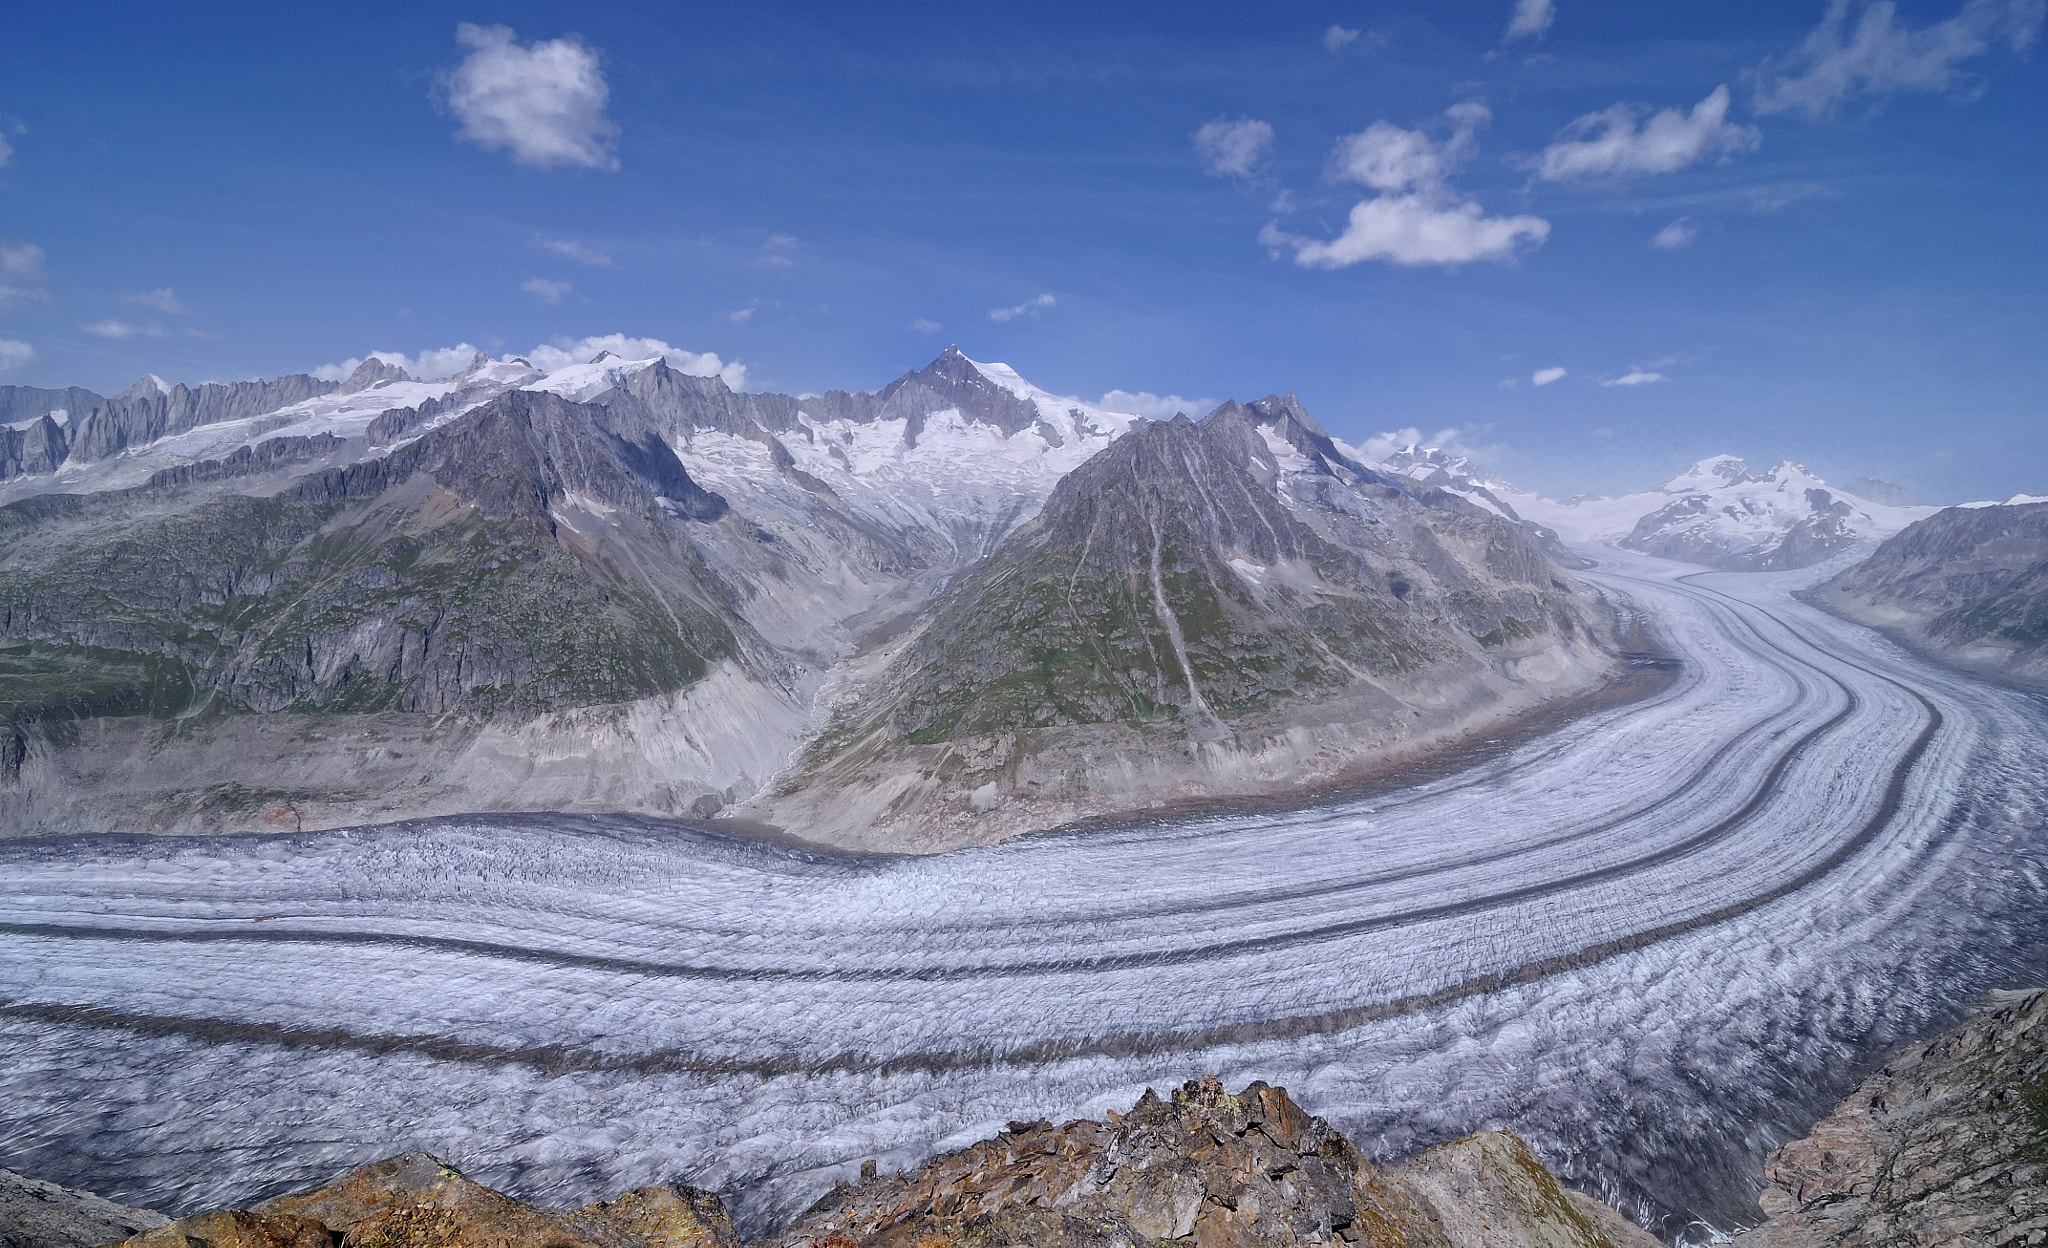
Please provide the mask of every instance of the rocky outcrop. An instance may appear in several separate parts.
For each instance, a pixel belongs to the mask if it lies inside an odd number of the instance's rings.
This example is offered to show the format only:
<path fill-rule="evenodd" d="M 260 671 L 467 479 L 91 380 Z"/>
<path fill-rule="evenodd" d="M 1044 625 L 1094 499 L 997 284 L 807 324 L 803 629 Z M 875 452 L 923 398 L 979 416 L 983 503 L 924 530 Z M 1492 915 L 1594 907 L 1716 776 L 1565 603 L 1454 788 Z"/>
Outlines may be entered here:
<path fill-rule="evenodd" d="M 1256 1082 L 1234 1096 L 1209 1077 L 1188 1083 L 1164 1100 L 1149 1091 L 1130 1112 L 1104 1122 L 1016 1123 L 996 1138 L 931 1160 L 914 1171 L 844 1184 L 759 1248 L 962 1248 L 1027 1243 L 1043 1248 L 1149 1248 L 1170 1243 L 1195 1248 L 1269 1248 L 1356 1245 L 1363 1248 L 1469 1248 L 1503 1245 L 1645 1248 L 1658 1242 L 1596 1202 L 1567 1193 L 1517 1137 L 1490 1133 L 1443 1145 L 1391 1169 L 1369 1163 L 1349 1140 L 1294 1104 L 1282 1090 Z"/>
<path fill-rule="evenodd" d="M 123 1206 L 100 1196 L 0 1170 L 0 1248 L 93 1248 L 169 1223 L 170 1218 L 156 1211 Z"/>
<path fill-rule="evenodd" d="M 1600 683 L 1613 667 L 1603 610 L 1516 525 L 1435 487 L 1379 475 L 1341 453 L 1290 400 L 1277 397 L 1138 427 L 1062 479 L 1038 516 L 943 593 L 888 668 L 847 703 L 787 783 L 759 804 L 768 819 L 831 837 L 871 835 L 925 848 L 964 844 L 1177 796 L 1274 793 L 1324 780 L 1362 758 L 1385 759 Z"/>
<path fill-rule="evenodd" d="M 2048 502 L 2017 505 L 1949 508 L 1918 522 L 1886 541 L 1867 559 L 1811 591 L 1814 601 L 1872 626 L 1899 630 L 1910 643 L 1965 668 L 2048 687 Z"/>
<path fill-rule="evenodd" d="M 303 373 L 271 379 L 222 384 L 206 383 L 192 389 L 182 384 L 166 387 L 151 377 L 85 413 L 73 413 L 71 441 L 67 461 L 79 465 L 108 457 L 126 449 L 208 424 L 263 415 L 305 399 L 337 391 L 341 383 L 323 381 Z"/>
<path fill-rule="evenodd" d="M 716 1195 L 683 1186 L 652 1186 L 576 1210 L 555 1210 L 520 1202 L 466 1178 L 452 1167 L 424 1153 L 412 1152 L 351 1171 L 325 1187 L 272 1200 L 249 1210 L 210 1210 L 128 1238 L 120 1248 L 740 1248 L 729 1218 Z"/>
<path fill-rule="evenodd" d="M 63 462 L 69 450 L 71 431 L 80 419 L 106 400 L 93 392 L 74 387 L 52 389 L 18 386 L 0 386 L 0 482 L 27 474 L 54 472 Z"/>
<path fill-rule="evenodd" d="M 1189 1082 L 1165 1100 L 1148 1091 L 1129 1113 L 1094 1121 L 1016 1123 L 993 1139 L 939 1156 L 910 1172 L 883 1176 L 870 1163 L 857 1183 L 842 1183 L 792 1224 L 752 1248 L 1385 1248 L 1653 1248 L 1658 1242 L 1603 1204 L 1563 1188 L 1518 1137 L 1489 1132 L 1439 1146 L 1397 1167 L 1373 1165 L 1349 1140 L 1293 1103 L 1284 1090 L 1256 1082 L 1233 1096 L 1213 1077 Z M 278 1198 L 246 1210 L 212 1210 L 132 1236 L 120 1248 L 741 1248 L 718 1196 L 681 1185 L 656 1185 L 570 1211 L 528 1205 L 476 1183 L 434 1158 L 417 1151 L 359 1168 L 318 1189 Z"/>
<path fill-rule="evenodd" d="M 1762 1204 L 1770 1220 L 1734 1240 L 1738 1248 L 1928 1248 L 1938 1245 L 2036 1245 L 2048 1240 L 2048 992 L 2024 996 L 1896 1057 L 1864 1082 L 1805 1138 L 1778 1149 L 1768 1160 Z"/>

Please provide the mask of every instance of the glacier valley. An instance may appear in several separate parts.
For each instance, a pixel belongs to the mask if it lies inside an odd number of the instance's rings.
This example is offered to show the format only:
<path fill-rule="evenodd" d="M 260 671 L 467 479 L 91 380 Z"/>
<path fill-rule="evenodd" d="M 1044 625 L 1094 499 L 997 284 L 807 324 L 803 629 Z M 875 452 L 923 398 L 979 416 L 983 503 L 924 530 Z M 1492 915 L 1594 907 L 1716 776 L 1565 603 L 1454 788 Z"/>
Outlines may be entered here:
<path fill-rule="evenodd" d="M 1521 1132 L 1558 1173 L 1666 1234 L 1699 1243 L 1759 1217 L 1746 1191 L 1766 1150 L 1802 1133 L 1884 1048 L 1950 1019 L 1978 992 L 2042 980 L 2048 702 L 1932 665 L 1794 597 L 1837 568 L 1723 573 L 1605 548 L 1581 577 L 1639 616 L 1681 664 L 1665 690 L 1423 783 L 1277 812 L 1149 819 L 1110 829 L 1036 835 L 937 857 L 833 856 L 603 815 L 455 817 L 359 830 L 243 838 L 34 839 L 0 842 L 0 1164 L 168 1210 L 246 1203 L 405 1147 L 424 1147 L 513 1194 L 561 1205 L 670 1177 L 724 1191 L 753 1233 L 782 1222 L 871 1157 L 891 1169 L 1028 1118 L 1091 1116 L 1202 1072 L 1282 1084 L 1384 1158 L 1487 1126 Z"/>

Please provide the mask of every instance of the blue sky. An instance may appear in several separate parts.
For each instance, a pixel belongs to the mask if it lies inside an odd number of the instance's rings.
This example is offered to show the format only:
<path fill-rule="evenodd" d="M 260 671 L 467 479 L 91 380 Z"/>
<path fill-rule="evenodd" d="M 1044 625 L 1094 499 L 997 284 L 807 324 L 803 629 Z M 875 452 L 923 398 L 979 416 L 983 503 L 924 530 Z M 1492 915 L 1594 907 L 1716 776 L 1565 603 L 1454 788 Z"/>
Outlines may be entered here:
<path fill-rule="evenodd" d="M 379 350 L 417 354 L 470 342 L 500 353 L 624 332 L 743 366 L 748 389 L 871 388 L 926 362 L 949 341 L 1061 393 L 1243 398 L 1292 389 L 1340 436 L 1448 430 L 1519 483 L 1559 493 L 1639 488 L 1710 452 L 1803 460 L 1832 480 L 1884 476 L 1938 501 L 2048 491 L 2048 97 L 2040 49 L 2043 0 L 1655 5 L 1556 0 L 1318 5 L 566 5 L 471 2 L 398 6 L 15 6 L 0 60 L 0 381 L 116 390 L 146 371 L 195 382 L 307 370 Z"/>

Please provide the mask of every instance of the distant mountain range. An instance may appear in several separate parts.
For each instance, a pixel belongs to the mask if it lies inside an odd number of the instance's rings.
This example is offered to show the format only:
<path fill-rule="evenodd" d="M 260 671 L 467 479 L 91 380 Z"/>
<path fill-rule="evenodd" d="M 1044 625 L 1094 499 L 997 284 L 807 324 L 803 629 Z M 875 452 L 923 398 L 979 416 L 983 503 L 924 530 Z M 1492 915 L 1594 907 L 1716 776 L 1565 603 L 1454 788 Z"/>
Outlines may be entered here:
<path fill-rule="evenodd" d="M 456 376 L 424 381 L 373 358 L 340 383 L 303 376 L 193 388 L 147 377 L 120 395 L 0 387 L 0 828 L 92 830 L 324 826 L 477 809 L 601 809 L 754 818 L 848 845 L 932 849 L 1185 798 L 1288 792 L 1419 755 L 1538 706 L 1598 689 L 1618 668 L 1608 611 L 1566 569 L 1602 542 L 1732 568 L 1802 567 L 1932 514 L 1833 490 L 1792 463 L 1762 474 L 1723 456 L 1640 496 L 1560 503 L 1519 492 L 1459 459 L 1416 446 L 1376 461 L 1324 431 L 1290 394 L 1156 422 L 1066 399 L 953 350 L 874 393 L 747 394 L 654 360 L 597 359 L 553 371 L 480 354 Z"/>

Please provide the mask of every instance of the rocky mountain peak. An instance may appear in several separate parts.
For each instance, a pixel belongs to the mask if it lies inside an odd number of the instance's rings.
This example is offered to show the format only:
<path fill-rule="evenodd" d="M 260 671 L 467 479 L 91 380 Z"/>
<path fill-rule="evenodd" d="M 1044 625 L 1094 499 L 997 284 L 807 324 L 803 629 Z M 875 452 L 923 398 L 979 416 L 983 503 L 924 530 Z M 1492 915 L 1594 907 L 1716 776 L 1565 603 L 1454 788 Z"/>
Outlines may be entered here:
<path fill-rule="evenodd" d="M 171 385 L 155 374 L 146 374 L 113 398 L 117 400 L 130 401 L 159 396 L 168 395 L 172 389 Z"/>
<path fill-rule="evenodd" d="M 402 367 L 390 363 L 372 355 L 362 361 L 344 381 L 339 393 L 354 393 L 369 389 L 381 383 L 414 380 Z"/>
<path fill-rule="evenodd" d="M 1676 494 L 1700 492 L 1734 485 L 1763 482 L 1769 479 L 1767 475 L 1759 473 L 1741 457 L 1723 454 L 1698 461 L 1660 487 L 1666 493 Z"/>

